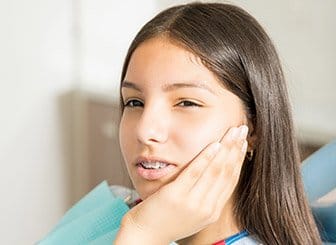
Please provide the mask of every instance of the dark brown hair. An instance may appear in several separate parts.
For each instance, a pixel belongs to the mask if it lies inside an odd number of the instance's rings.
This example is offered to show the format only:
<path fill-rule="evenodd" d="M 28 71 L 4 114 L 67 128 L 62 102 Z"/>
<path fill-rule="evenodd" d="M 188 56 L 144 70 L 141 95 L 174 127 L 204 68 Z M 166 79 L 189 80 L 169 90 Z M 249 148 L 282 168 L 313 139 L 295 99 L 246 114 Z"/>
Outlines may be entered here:
<path fill-rule="evenodd" d="M 263 29 L 253 17 L 239 7 L 227 4 L 213 3 L 200 3 L 196 2 L 172 7 L 160 13 L 147 23 L 139 32 L 131 44 L 124 63 L 121 80 L 123 80 L 131 57 L 135 49 L 142 43 L 149 39 L 156 37 L 162 37 L 189 50 L 200 58 L 205 66 L 222 82 L 224 86 L 239 97 L 244 103 L 252 130 L 254 154 L 251 160 L 245 160 L 238 185 L 235 192 L 235 212 L 238 223 L 265 244 L 298 244 L 321 244 L 318 232 L 305 197 L 301 179 L 297 143 L 295 138 L 291 113 L 284 76 L 276 50 L 270 39 Z M 120 109 L 123 111 L 123 102 Z"/>

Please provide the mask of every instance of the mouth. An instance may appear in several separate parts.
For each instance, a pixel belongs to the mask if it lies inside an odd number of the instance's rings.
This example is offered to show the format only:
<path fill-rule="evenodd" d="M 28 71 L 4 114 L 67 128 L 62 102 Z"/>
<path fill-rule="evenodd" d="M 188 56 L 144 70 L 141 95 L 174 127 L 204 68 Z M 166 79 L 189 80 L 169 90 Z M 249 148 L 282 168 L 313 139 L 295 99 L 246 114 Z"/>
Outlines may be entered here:
<path fill-rule="evenodd" d="M 173 172 L 173 170 L 177 167 L 176 165 L 165 160 L 152 158 L 144 158 L 142 157 L 137 159 L 135 166 L 136 166 L 138 175 L 143 178 L 147 180 L 156 180 L 164 177 Z"/>

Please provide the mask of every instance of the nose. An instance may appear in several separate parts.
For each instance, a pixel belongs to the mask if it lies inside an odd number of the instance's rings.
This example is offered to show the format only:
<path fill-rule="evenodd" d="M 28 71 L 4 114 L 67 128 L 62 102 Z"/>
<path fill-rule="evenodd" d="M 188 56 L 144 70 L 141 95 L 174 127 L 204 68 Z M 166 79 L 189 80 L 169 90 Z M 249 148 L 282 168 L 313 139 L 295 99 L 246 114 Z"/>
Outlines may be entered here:
<path fill-rule="evenodd" d="M 158 143 L 162 143 L 166 142 L 167 138 L 168 138 L 169 116 L 165 113 L 163 108 L 159 106 L 151 107 L 147 106 L 149 107 L 145 107 L 138 122 L 136 132 L 138 141 L 146 145 L 152 145 Z"/>

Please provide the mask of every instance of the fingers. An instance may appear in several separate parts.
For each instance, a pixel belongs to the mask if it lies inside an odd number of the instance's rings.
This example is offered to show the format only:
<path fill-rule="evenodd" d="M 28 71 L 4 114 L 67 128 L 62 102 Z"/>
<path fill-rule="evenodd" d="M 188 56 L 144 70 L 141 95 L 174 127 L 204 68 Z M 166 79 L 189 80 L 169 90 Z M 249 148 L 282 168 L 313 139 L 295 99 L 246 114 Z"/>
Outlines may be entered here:
<path fill-rule="evenodd" d="M 215 143 L 210 144 L 199 154 L 194 158 L 191 164 L 189 164 L 177 178 L 175 181 L 177 184 L 181 184 L 188 192 L 200 177 L 208 165 L 213 159 L 220 150 L 221 150 L 222 146 L 219 142 L 215 142 Z"/>
<path fill-rule="evenodd" d="M 238 183 L 241 171 L 242 166 L 244 161 L 247 149 L 247 143 L 245 134 L 243 134 L 235 143 L 236 146 L 232 149 L 228 158 L 228 165 L 223 166 L 223 170 L 221 174 L 217 180 L 207 194 L 207 197 L 205 197 L 208 201 L 215 204 L 214 210 L 218 213 L 214 216 L 219 216 L 225 204 L 229 199 L 234 191 Z"/>
<path fill-rule="evenodd" d="M 217 203 L 216 199 L 224 192 L 227 192 L 227 195 L 231 194 L 239 178 L 240 171 L 246 151 L 246 138 L 248 129 L 245 125 L 238 128 L 231 128 L 222 140 L 221 142 L 222 146 L 221 149 L 208 165 L 202 175 L 195 184 L 192 191 L 193 191 L 195 195 L 199 195 L 203 193 L 201 200 L 205 200 L 210 203 Z"/>

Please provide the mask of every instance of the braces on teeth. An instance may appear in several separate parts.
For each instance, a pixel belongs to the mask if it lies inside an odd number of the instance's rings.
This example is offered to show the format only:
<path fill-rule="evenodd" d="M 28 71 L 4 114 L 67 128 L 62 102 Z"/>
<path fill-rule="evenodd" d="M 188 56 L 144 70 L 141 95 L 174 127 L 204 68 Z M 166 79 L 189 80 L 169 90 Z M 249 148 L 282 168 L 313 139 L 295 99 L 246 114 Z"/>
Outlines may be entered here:
<path fill-rule="evenodd" d="M 167 165 L 166 163 L 158 162 L 141 162 L 141 164 L 144 168 L 149 169 L 158 169 L 166 167 Z"/>

